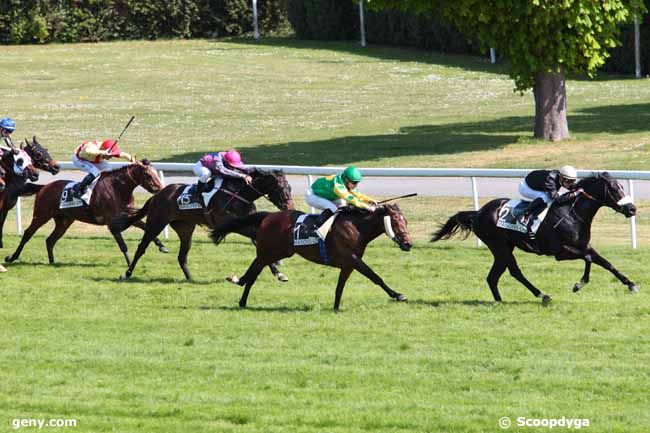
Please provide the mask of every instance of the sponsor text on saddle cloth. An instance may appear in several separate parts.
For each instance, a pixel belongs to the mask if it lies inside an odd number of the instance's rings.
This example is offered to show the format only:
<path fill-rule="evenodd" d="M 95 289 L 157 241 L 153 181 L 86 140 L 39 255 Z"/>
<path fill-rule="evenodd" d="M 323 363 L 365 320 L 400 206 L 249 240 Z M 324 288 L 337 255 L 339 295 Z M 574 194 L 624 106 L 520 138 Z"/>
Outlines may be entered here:
<path fill-rule="evenodd" d="M 530 205 L 531 201 L 518 200 L 514 199 L 508 201 L 501 207 L 497 221 L 497 227 L 498 227 L 523 233 L 528 233 L 528 229 L 526 225 L 521 223 L 520 218 L 526 208 Z M 540 213 L 538 217 L 533 223 L 531 227 L 531 232 L 535 235 L 541 223 L 544 219 L 548 211 L 549 207 Z"/>
<path fill-rule="evenodd" d="M 61 194 L 60 204 L 59 208 L 63 209 L 81 207 L 88 206 L 90 202 L 91 195 L 98 181 L 101 177 L 101 174 L 90 184 L 84 193 L 80 198 L 75 197 L 73 189 L 74 185 L 78 183 L 73 181 L 68 183 L 64 188 Z"/>
<path fill-rule="evenodd" d="M 196 188 L 196 183 L 185 187 L 183 191 L 177 199 L 178 210 L 202 209 L 201 204 L 194 199 L 194 192 Z M 215 178 L 213 182 L 213 187 L 202 193 L 203 200 L 208 208 L 212 198 L 218 191 L 221 187 L 223 180 L 222 178 Z"/>

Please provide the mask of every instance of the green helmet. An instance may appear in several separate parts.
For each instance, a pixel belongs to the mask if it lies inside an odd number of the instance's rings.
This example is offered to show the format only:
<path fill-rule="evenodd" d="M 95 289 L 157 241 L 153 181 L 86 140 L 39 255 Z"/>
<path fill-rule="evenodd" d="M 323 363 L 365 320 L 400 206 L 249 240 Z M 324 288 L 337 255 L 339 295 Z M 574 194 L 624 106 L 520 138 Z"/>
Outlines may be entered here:
<path fill-rule="evenodd" d="M 342 177 L 351 182 L 360 182 L 362 179 L 362 175 L 360 171 L 360 170 L 353 166 L 350 166 L 346 168 L 342 174 Z"/>

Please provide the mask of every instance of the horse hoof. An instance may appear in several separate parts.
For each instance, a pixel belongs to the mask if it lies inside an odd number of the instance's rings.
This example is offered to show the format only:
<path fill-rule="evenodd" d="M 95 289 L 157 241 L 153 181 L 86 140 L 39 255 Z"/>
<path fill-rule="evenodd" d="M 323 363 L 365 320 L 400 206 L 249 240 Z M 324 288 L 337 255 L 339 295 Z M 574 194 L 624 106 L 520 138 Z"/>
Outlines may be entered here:
<path fill-rule="evenodd" d="M 542 303 L 545 304 L 546 304 L 552 301 L 552 297 L 548 295 L 544 294 L 542 298 Z"/>
<path fill-rule="evenodd" d="M 239 281 L 240 281 L 239 277 L 235 275 L 233 275 L 225 278 L 225 280 L 233 284 L 239 285 Z"/>
<path fill-rule="evenodd" d="M 159 251 L 162 253 L 166 253 L 165 254 L 170 252 L 168 248 L 164 245 L 159 247 Z"/>
<path fill-rule="evenodd" d="M 279 281 L 282 282 L 288 282 L 289 280 L 287 276 L 280 272 L 276 275 L 276 276 Z"/>
<path fill-rule="evenodd" d="M 11 263 L 15 260 L 11 257 L 13 256 L 6 256 L 5 258 L 5 262 L 7 263 Z"/>
<path fill-rule="evenodd" d="M 396 301 L 399 302 L 403 302 L 408 300 L 408 299 L 405 295 L 401 294 L 398 294 L 395 298 Z"/>
<path fill-rule="evenodd" d="M 578 283 L 576 283 L 573 288 L 574 289 L 572 289 L 574 293 L 579 291 L 582 287 L 582 285 Z"/>
<path fill-rule="evenodd" d="M 240 302 L 239 305 L 239 307 L 243 309 L 244 308 L 246 308 L 246 303 L 244 303 Z"/>
<path fill-rule="evenodd" d="M 7 270 L 4 266 L 0 265 L 0 273 L 8 272 L 7 271 Z"/>
<path fill-rule="evenodd" d="M 126 274 L 123 274 L 119 276 L 119 281 L 125 281 L 129 279 L 131 277 Z"/>
<path fill-rule="evenodd" d="M 638 286 L 637 285 L 633 285 L 629 287 L 630 292 L 633 293 L 639 293 L 640 290 Z"/>

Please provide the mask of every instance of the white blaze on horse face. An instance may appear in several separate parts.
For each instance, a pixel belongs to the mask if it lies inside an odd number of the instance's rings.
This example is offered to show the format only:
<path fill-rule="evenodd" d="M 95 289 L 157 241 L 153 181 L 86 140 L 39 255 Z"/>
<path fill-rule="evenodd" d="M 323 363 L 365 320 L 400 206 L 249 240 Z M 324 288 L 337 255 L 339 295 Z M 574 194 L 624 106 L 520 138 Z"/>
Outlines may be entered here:
<path fill-rule="evenodd" d="M 392 224 L 390 216 L 386 215 L 383 219 L 384 223 L 385 231 L 387 235 L 391 240 L 395 240 L 395 234 L 392 227 Z"/>
<path fill-rule="evenodd" d="M 625 195 L 624 197 L 617 202 L 617 205 L 622 206 L 629 204 L 633 204 L 633 199 L 629 195 Z"/>
<path fill-rule="evenodd" d="M 21 149 L 14 159 L 14 165 L 13 170 L 16 175 L 22 175 L 25 170 L 28 166 L 32 164 L 32 161 L 29 155 L 25 151 Z"/>

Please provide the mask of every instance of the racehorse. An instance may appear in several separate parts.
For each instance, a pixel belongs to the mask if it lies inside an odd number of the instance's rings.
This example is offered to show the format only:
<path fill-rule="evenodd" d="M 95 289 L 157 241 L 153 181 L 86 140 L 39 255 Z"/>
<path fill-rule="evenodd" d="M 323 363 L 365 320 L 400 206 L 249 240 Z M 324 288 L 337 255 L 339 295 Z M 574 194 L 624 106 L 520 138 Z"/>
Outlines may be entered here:
<path fill-rule="evenodd" d="M 518 266 L 513 253 L 514 247 L 536 254 L 554 256 L 558 261 L 582 259 L 586 262 L 583 277 L 574 286 L 573 292 L 580 290 L 589 280 L 591 264 L 594 263 L 609 271 L 633 292 L 638 292 L 638 287 L 615 268 L 590 245 L 592 221 L 599 209 L 604 206 L 612 209 L 628 218 L 636 214 L 636 208 L 630 197 L 626 195 L 622 186 L 606 171 L 581 180 L 577 184 L 578 192 L 574 200 L 561 205 L 553 202 L 545 218 L 539 227 L 533 240 L 526 234 L 503 229 L 496 226 L 502 208 L 508 199 L 501 198 L 490 201 L 477 211 L 462 211 L 451 217 L 432 237 L 431 242 L 449 238 L 459 231 L 466 233 L 474 232 L 486 245 L 494 256 L 494 262 L 486 280 L 496 301 L 502 301 L 497 285 L 500 277 L 508 268 L 510 274 L 544 302 L 550 302 L 552 297 L 543 293 L 526 279 Z"/>
<path fill-rule="evenodd" d="M 391 289 L 362 259 L 367 245 L 385 232 L 404 251 L 409 251 L 412 245 L 405 218 L 397 205 L 383 205 L 372 212 L 355 209 L 344 211 L 339 214 L 325 240 L 325 255 L 319 245 L 294 246 L 293 232 L 297 219 L 304 213 L 297 211 L 288 211 L 272 213 L 262 212 L 229 221 L 213 229 L 210 236 L 216 244 L 221 242 L 227 234 L 253 228 L 256 228 L 256 249 L 257 255 L 242 278 L 236 283 L 245 287 L 239 303 L 239 307 L 245 307 L 250 290 L 264 266 L 290 256 L 296 253 L 310 261 L 335 267 L 340 269 L 335 295 L 334 310 L 338 311 L 345 283 L 354 269 L 379 286 L 392 298 L 398 301 L 407 301 L 406 296 Z"/>
<path fill-rule="evenodd" d="M 115 217 L 134 204 L 133 191 L 137 186 L 141 186 L 149 192 L 154 193 L 162 189 L 162 184 L 153 166 L 146 160 L 141 160 L 124 166 L 118 169 L 102 173 L 97 182 L 87 206 L 60 209 L 60 202 L 63 190 L 71 182 L 67 180 L 57 180 L 44 185 L 36 195 L 35 199 L 32 222 L 25 232 L 17 249 L 12 255 L 5 258 L 5 262 L 13 262 L 18 259 L 25 245 L 31 238 L 37 230 L 51 219 L 55 220 L 55 227 L 46 241 L 49 263 L 54 263 L 53 249 L 56 243 L 63 235 L 75 220 L 95 225 L 107 225 L 129 265 L 130 261 L 127 248 L 120 231 L 110 223 Z M 137 226 L 142 229 L 145 225 L 140 221 Z"/>
<path fill-rule="evenodd" d="M 43 186 L 38 184 L 28 183 L 26 176 L 13 176 L 4 191 L 0 192 L 0 248 L 3 247 L 2 233 L 5 220 L 9 211 L 16 205 L 18 197 L 35 195 Z M 44 170 L 54 175 L 58 173 L 60 169 L 58 162 L 51 157 L 47 149 L 40 144 L 34 136 L 31 142 L 25 138 L 25 147 L 21 144 L 20 149 L 24 150 L 31 158 L 33 166 L 37 169 Z"/>
<path fill-rule="evenodd" d="M 179 209 L 178 200 L 188 185 L 184 184 L 170 184 L 147 201 L 142 209 L 130 217 L 124 216 L 115 219 L 115 224 L 122 230 L 126 229 L 131 223 L 147 215 L 145 232 L 133 260 L 128 269 L 119 279 L 125 280 L 131 277 L 138 261 L 145 252 L 152 239 L 156 236 L 169 224 L 177 233 L 181 242 L 178 257 L 178 262 L 186 278 L 190 281 L 191 275 L 187 267 L 187 256 L 191 247 L 192 235 L 197 225 L 213 225 L 233 217 L 251 214 L 256 211 L 254 201 L 265 195 L 278 209 L 294 209 L 291 194 L 291 188 L 283 172 L 278 170 L 268 171 L 253 169 L 249 173 L 253 180 L 251 185 L 247 185 L 241 178 L 225 178 L 221 187 L 210 202 L 207 211 L 200 209 Z M 275 262 L 269 265 L 274 275 L 282 281 L 286 281 L 286 277 L 278 271 Z M 256 236 L 253 229 L 241 234 L 254 240 Z"/>

